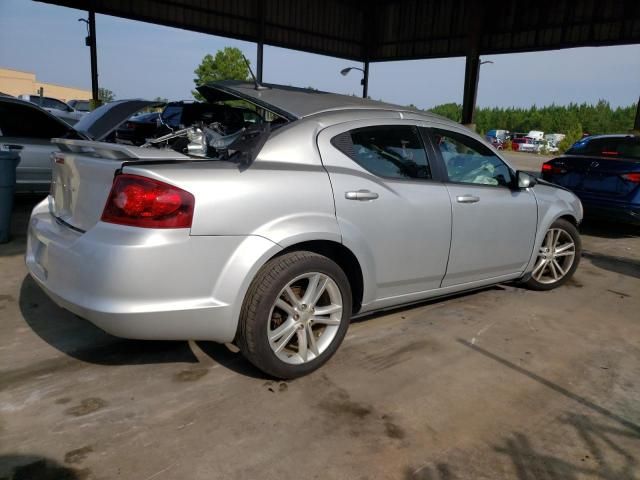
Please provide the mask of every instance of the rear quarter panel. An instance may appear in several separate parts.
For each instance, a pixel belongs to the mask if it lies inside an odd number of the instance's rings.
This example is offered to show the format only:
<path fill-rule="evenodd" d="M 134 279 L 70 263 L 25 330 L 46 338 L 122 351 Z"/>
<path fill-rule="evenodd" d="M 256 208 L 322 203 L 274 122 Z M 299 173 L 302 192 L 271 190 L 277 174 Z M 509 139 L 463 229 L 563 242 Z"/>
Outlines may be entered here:
<path fill-rule="evenodd" d="M 317 164 L 308 163 L 278 162 L 257 159 L 248 169 L 233 163 L 211 161 L 148 166 L 127 166 L 124 172 L 148 176 L 183 188 L 194 195 L 196 203 L 191 235 L 259 235 L 285 248 L 295 243 L 311 240 L 330 240 L 339 242 L 341 238 L 336 221 L 332 190 L 328 175 L 318 160 Z"/>

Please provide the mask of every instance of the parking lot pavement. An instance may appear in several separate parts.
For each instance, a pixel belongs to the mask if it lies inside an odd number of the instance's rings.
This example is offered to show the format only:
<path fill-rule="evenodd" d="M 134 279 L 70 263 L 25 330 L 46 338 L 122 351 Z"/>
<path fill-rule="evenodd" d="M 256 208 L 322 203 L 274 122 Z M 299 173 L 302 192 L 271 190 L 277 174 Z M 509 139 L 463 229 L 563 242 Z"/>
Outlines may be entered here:
<path fill-rule="evenodd" d="M 508 151 L 501 151 L 502 155 L 505 157 L 512 167 L 538 175 L 541 171 L 542 164 L 554 157 L 537 154 Z"/>
<path fill-rule="evenodd" d="M 16 239 L 0 250 L 0 478 L 21 479 L 285 479 L 537 479 L 638 479 L 640 470 L 640 232 L 607 224 L 583 227 L 585 255 L 573 281 L 552 292 L 534 292 L 507 285 L 398 310 L 354 322 L 340 351 L 324 368 L 309 376 L 289 383 L 265 378 L 231 349 L 206 342 L 150 342 L 119 340 L 56 307 L 27 276 L 22 257 L 27 213 L 33 202 L 22 200 L 17 204 Z"/>

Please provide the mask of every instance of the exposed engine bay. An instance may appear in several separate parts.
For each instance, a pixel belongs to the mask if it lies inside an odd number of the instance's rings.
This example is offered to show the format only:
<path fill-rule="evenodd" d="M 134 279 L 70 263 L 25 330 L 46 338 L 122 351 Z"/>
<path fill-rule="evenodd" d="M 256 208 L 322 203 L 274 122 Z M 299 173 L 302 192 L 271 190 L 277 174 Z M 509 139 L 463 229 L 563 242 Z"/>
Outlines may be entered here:
<path fill-rule="evenodd" d="M 217 158 L 226 153 L 230 145 L 241 136 L 247 130 L 245 128 L 229 133 L 224 125 L 218 122 L 214 122 L 208 125 L 203 122 L 198 122 L 197 124 L 176 131 L 148 141 L 141 146 L 144 148 L 152 147 L 161 148 L 171 148 L 182 153 L 192 156 L 208 158 Z"/>
<path fill-rule="evenodd" d="M 167 105 L 157 119 L 157 127 L 152 138 L 144 138 L 143 148 L 154 148 L 171 149 L 191 157 L 227 160 L 243 153 L 250 153 L 257 146 L 261 147 L 270 132 L 272 125 L 287 123 L 278 118 L 270 122 L 264 119 L 262 115 L 253 110 L 220 104 L 174 102 Z"/>

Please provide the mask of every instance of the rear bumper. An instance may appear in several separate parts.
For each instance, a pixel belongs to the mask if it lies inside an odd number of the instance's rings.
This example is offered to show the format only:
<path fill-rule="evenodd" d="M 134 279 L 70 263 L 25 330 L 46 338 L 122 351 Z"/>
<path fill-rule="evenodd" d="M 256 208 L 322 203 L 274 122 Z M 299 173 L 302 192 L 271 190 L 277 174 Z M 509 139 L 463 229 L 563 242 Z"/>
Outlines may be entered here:
<path fill-rule="evenodd" d="M 636 225 L 640 225 L 640 205 L 630 203 L 623 201 L 617 201 L 597 200 L 581 197 L 586 218 L 594 218 L 603 219 Z"/>
<path fill-rule="evenodd" d="M 29 227 L 26 262 L 30 275 L 58 305 L 88 320 L 107 332 L 120 337 L 142 339 L 231 341 L 235 336 L 240 309 L 248 284 L 263 261 L 281 248 L 265 238 L 254 236 L 190 236 L 188 229 L 155 230 L 98 223 L 85 234 L 59 224 L 50 213 L 46 200 L 34 208 Z"/>

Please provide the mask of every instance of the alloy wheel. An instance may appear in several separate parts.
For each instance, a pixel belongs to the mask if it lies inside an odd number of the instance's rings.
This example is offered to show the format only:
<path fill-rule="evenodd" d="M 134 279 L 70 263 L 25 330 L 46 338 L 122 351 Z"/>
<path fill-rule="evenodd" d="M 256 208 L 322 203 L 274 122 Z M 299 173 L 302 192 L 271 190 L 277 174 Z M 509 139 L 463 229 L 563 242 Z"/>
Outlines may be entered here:
<path fill-rule="evenodd" d="M 576 250 L 575 244 L 570 234 L 563 229 L 559 228 L 553 228 L 548 230 L 541 246 L 536 264 L 532 272 L 532 276 L 536 281 L 547 285 L 555 283 L 563 279 L 571 269 L 575 260 Z"/>
<path fill-rule="evenodd" d="M 288 283 L 280 292 L 271 308 L 267 330 L 269 344 L 272 350 L 281 361 L 291 364 L 301 364 L 311 361 L 319 356 L 329 347 L 336 335 L 343 317 L 343 299 L 339 288 L 335 281 L 327 275 L 316 271 L 298 276 Z"/>

